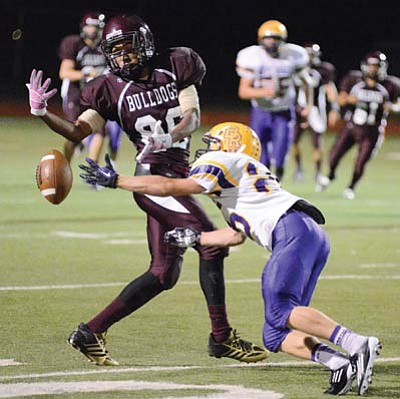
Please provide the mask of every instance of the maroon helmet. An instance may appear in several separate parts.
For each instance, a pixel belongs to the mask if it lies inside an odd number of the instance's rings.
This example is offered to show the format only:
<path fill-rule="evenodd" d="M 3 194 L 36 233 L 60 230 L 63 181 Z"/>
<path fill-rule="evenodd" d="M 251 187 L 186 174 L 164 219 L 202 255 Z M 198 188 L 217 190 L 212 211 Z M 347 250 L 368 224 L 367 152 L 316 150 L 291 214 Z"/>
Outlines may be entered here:
<path fill-rule="evenodd" d="M 322 54 L 320 46 L 317 43 L 313 42 L 307 42 L 309 43 L 305 43 L 303 47 L 305 48 L 308 54 L 310 61 L 311 65 L 317 65 L 321 63 L 321 58 Z"/>
<path fill-rule="evenodd" d="M 385 54 L 380 51 L 375 51 L 370 53 L 369 53 L 362 59 L 360 64 L 360 68 L 364 76 L 375 80 L 383 80 L 387 77 L 388 63 L 387 58 Z M 373 65 L 378 66 L 377 70 L 372 72 L 369 67 Z"/>
<path fill-rule="evenodd" d="M 133 80 L 138 77 L 143 67 L 148 63 L 155 53 L 155 49 L 153 35 L 149 27 L 139 16 L 133 15 L 119 15 L 110 19 L 107 23 L 103 31 L 101 47 L 110 68 L 113 73 L 123 78 Z M 136 54 L 139 62 L 135 63 L 127 62 L 121 68 L 116 61 L 116 58 L 122 56 L 127 52 L 126 48 L 119 51 L 114 49 L 115 45 L 123 41 L 129 41 L 132 45 L 132 52 Z"/>
<path fill-rule="evenodd" d="M 101 39 L 103 29 L 105 25 L 105 17 L 104 13 L 96 11 L 90 11 L 85 13 L 82 18 L 80 24 L 80 33 L 82 38 L 91 40 L 97 43 L 99 43 Z M 93 26 L 97 28 L 96 30 L 85 31 L 85 26 Z"/>

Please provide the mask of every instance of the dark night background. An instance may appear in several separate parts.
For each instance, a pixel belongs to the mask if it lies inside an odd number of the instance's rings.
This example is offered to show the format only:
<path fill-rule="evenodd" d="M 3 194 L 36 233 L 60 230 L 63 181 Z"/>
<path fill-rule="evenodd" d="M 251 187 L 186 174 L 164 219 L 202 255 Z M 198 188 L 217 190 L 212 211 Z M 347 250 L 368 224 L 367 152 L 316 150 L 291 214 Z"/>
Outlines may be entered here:
<path fill-rule="evenodd" d="M 236 94 L 238 81 L 234 68 L 236 54 L 239 49 L 256 43 L 257 28 L 267 19 L 278 19 L 286 25 L 289 35 L 288 41 L 297 44 L 314 41 L 321 45 L 324 60 L 332 62 L 336 66 L 338 81 L 348 69 L 358 68 L 360 59 L 369 51 L 379 49 L 387 54 L 389 61 L 389 73 L 400 76 L 400 33 L 399 24 L 400 4 L 389 7 L 388 1 L 290 1 L 242 1 L 235 5 L 236 1 L 151 1 L 109 1 L 51 2 L 41 1 L 37 7 L 34 1 L 2 0 L 0 10 L 3 20 L 0 25 L 1 41 L 0 63 L 1 67 L 0 86 L 0 101 L 15 100 L 27 101 L 27 92 L 23 84 L 29 80 L 30 71 L 33 67 L 43 69 L 47 75 L 53 78 L 53 84 L 59 88 L 57 48 L 63 36 L 79 32 L 79 21 L 85 11 L 95 9 L 103 11 L 108 17 L 120 12 L 137 13 L 149 24 L 154 34 L 157 47 L 174 46 L 188 46 L 194 48 L 205 60 L 208 71 L 200 92 L 203 107 L 212 107 L 226 104 L 232 107 L 244 107 L 247 103 L 238 99 Z M 18 28 L 22 29 L 23 35 L 20 40 L 12 41 L 12 32 Z"/>

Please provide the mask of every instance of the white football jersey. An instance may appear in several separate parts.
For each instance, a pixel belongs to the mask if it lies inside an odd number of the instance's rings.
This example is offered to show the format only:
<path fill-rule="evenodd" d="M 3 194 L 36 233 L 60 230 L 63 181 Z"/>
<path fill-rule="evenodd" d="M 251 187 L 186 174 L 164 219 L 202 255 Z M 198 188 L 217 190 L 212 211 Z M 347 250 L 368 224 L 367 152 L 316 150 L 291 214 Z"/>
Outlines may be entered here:
<path fill-rule="evenodd" d="M 254 80 L 254 87 L 263 87 L 274 86 L 277 96 L 271 98 L 251 99 L 252 106 L 256 106 L 268 111 L 278 111 L 287 110 L 292 106 L 295 101 L 295 91 L 293 79 L 294 75 L 308 65 L 309 59 L 307 52 L 303 47 L 289 43 L 283 43 L 280 49 L 278 58 L 271 57 L 263 47 L 259 45 L 253 45 L 240 50 L 237 55 L 236 64 L 236 69 L 239 76 L 249 79 Z"/>
<path fill-rule="evenodd" d="M 271 251 L 272 232 L 280 217 L 300 198 L 284 190 L 276 178 L 267 167 L 246 154 L 240 153 L 230 153 L 219 151 L 211 151 L 201 156 L 193 165 L 189 176 L 205 189 L 204 193 L 214 201 L 220 209 L 225 219 L 231 227 L 242 231 L 251 239 Z"/>

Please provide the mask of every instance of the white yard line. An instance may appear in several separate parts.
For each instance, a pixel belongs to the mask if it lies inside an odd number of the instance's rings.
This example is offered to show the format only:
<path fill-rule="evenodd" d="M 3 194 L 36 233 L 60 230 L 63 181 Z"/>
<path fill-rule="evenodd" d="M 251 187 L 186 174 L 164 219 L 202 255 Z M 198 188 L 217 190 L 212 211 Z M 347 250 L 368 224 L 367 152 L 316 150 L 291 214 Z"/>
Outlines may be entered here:
<path fill-rule="evenodd" d="M 0 286 L 0 291 L 24 291 L 47 290 L 79 289 L 84 288 L 96 288 L 120 286 L 126 285 L 128 282 L 112 282 L 108 283 L 80 284 L 49 285 L 31 286 Z M 319 278 L 319 280 L 373 280 L 377 281 L 384 280 L 396 280 L 400 279 L 400 275 L 324 275 Z M 260 278 L 250 278 L 248 279 L 230 279 L 226 280 L 226 284 L 237 284 L 256 283 L 260 283 Z M 177 284 L 184 285 L 198 285 L 199 281 L 182 281 Z"/>
<path fill-rule="evenodd" d="M 8 376 L 0 376 L 0 381 L 17 380 L 58 377 L 69 377 L 88 375 L 108 374 L 129 373 L 163 372 L 179 371 L 202 370 L 230 369 L 233 368 L 257 368 L 280 367 L 302 367 L 306 366 L 313 367 L 319 367 L 319 365 L 313 362 L 305 361 L 287 361 L 275 362 L 268 361 L 264 362 L 261 362 L 249 364 L 239 363 L 223 365 L 207 366 L 199 366 L 195 365 L 191 366 L 151 366 L 129 367 L 105 367 L 89 370 L 41 373 L 23 374 Z M 386 358 L 380 357 L 375 360 L 375 363 L 400 363 L 400 357 Z"/>

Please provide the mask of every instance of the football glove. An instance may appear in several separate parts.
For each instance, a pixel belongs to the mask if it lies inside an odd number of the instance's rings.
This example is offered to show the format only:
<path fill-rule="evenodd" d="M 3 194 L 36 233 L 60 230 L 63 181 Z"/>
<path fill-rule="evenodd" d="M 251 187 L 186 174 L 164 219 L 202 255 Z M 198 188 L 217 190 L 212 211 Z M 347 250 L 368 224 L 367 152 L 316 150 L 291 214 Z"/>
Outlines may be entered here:
<path fill-rule="evenodd" d="M 164 242 L 174 246 L 181 247 L 181 248 L 192 247 L 200 243 L 200 239 L 201 233 L 190 227 L 183 228 L 177 227 L 172 230 L 165 233 L 164 238 Z"/>
<path fill-rule="evenodd" d="M 43 84 L 42 83 L 43 70 L 36 71 L 34 68 L 31 73 L 30 79 L 30 83 L 27 83 L 26 86 L 29 91 L 29 101 L 31 109 L 31 114 L 38 116 L 44 116 L 47 111 L 47 100 L 54 96 L 57 91 L 56 87 L 47 92 L 48 89 L 51 83 L 51 78 L 47 78 Z"/>
<path fill-rule="evenodd" d="M 153 133 L 149 138 L 148 141 L 142 150 L 136 158 L 136 161 L 140 163 L 149 153 L 154 152 L 162 151 L 167 149 L 172 146 L 172 137 L 170 133 L 165 134 L 161 126 L 161 122 L 162 121 L 158 120 L 155 125 Z"/>
<path fill-rule="evenodd" d="M 79 166 L 85 173 L 80 174 L 80 177 L 86 181 L 86 183 L 95 187 L 99 186 L 111 188 L 117 188 L 117 181 L 119 176 L 112 166 L 110 158 L 108 154 L 106 154 L 105 157 L 106 166 L 101 167 L 93 160 L 89 158 L 86 158 L 86 162 L 90 165 L 88 166 L 81 164 Z"/>

